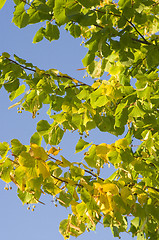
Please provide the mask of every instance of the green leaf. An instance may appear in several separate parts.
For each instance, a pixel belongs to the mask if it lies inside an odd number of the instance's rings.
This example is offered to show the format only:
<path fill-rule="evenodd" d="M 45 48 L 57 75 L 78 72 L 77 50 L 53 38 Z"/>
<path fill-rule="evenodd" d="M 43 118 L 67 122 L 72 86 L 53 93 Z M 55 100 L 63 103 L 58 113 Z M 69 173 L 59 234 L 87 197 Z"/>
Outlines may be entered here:
<path fill-rule="evenodd" d="M 59 29 L 57 25 L 54 25 L 50 23 L 47 23 L 46 25 L 46 29 L 44 34 L 45 38 L 49 40 L 50 42 L 54 40 L 58 40 L 60 35 Z"/>
<path fill-rule="evenodd" d="M 0 160 L 0 178 L 7 183 L 11 182 L 10 174 L 13 169 L 13 165 L 11 160 L 8 158 L 4 158 Z"/>
<path fill-rule="evenodd" d="M 89 192 L 84 188 L 80 191 L 81 199 L 82 201 L 86 203 L 89 203 L 91 200 L 91 196 Z"/>
<path fill-rule="evenodd" d="M 38 132 L 35 132 L 32 136 L 30 140 L 30 143 L 34 143 L 38 145 L 39 146 L 41 146 L 42 137 L 41 136 Z"/>
<path fill-rule="evenodd" d="M 78 2 L 82 4 L 84 7 L 89 8 L 94 6 L 94 7 L 100 4 L 100 0 L 88 0 L 90 1 L 82 0 L 78 0 Z"/>
<path fill-rule="evenodd" d="M 83 60 L 82 61 L 84 66 L 88 66 L 90 64 L 94 61 L 95 56 L 94 52 L 93 54 L 91 54 L 88 52 L 85 56 Z"/>
<path fill-rule="evenodd" d="M 2 55 L 2 57 L 6 58 L 10 58 L 10 54 L 6 52 L 3 52 Z"/>
<path fill-rule="evenodd" d="M 3 7 L 6 1 L 7 0 L 1 0 L 0 3 L 0 9 Z"/>
<path fill-rule="evenodd" d="M 12 142 L 11 143 L 12 149 L 11 147 L 13 155 L 18 156 L 19 156 L 22 151 L 26 151 L 26 147 L 22 144 L 20 142 L 18 139 L 14 139 L 10 141 Z"/>
<path fill-rule="evenodd" d="M 9 148 L 9 144 L 6 142 L 2 142 L 4 143 L 0 143 L 0 155 L 2 158 L 6 156 L 8 152 Z"/>
<path fill-rule="evenodd" d="M 101 61 L 97 62 L 98 61 L 93 61 L 89 66 L 88 64 L 88 68 L 87 71 L 92 78 L 100 78 L 98 77 L 102 76 L 103 73 L 102 68 Z"/>
<path fill-rule="evenodd" d="M 55 196 L 56 195 L 61 192 L 61 189 L 52 182 L 48 182 L 42 186 L 44 187 L 43 188 L 46 193 L 50 194 Z"/>
<path fill-rule="evenodd" d="M 96 165 L 97 159 L 99 159 L 96 154 L 96 146 L 94 145 L 92 145 L 90 149 L 89 147 L 89 150 L 85 156 L 84 158 L 87 163 L 90 167 L 97 168 Z"/>
<path fill-rule="evenodd" d="M 65 25 L 63 24 L 67 23 L 68 19 L 66 15 L 66 5 L 67 1 L 65 0 L 55 0 L 55 5 L 53 11 L 54 11 L 54 15 L 55 19 L 59 26 L 61 25 Z"/>
<path fill-rule="evenodd" d="M 29 21 L 29 16 L 26 12 L 24 8 L 25 4 L 26 3 L 22 2 L 20 4 L 16 6 L 14 13 L 14 16 L 12 21 L 16 24 L 15 25 L 19 27 L 20 28 L 24 28 L 26 25 L 27 27 L 27 25 Z"/>
<path fill-rule="evenodd" d="M 132 221 L 131 219 L 131 224 L 133 224 L 137 230 L 138 226 L 139 228 L 139 219 L 140 221 L 139 217 L 135 217 Z"/>
<path fill-rule="evenodd" d="M 29 24 L 32 24 L 40 22 L 45 20 L 49 20 L 50 21 L 52 17 L 52 14 L 50 13 L 50 9 L 48 5 L 47 6 L 46 1 L 40 0 L 34 0 L 31 5 L 31 6 L 27 11 L 27 12 L 29 16 Z"/>
<path fill-rule="evenodd" d="M 70 235 L 71 234 L 67 233 L 68 225 L 68 219 L 65 219 L 61 221 L 59 227 L 59 232 L 63 235 L 65 239 L 68 239 Z"/>
<path fill-rule="evenodd" d="M 36 33 L 33 39 L 33 43 L 35 43 L 39 42 L 43 39 L 45 31 L 45 28 L 41 27 Z"/>
<path fill-rule="evenodd" d="M 18 196 L 22 202 L 23 204 L 28 203 L 32 200 L 33 196 L 32 194 L 28 192 L 24 192 L 19 189 L 16 191 L 18 192 Z"/>
<path fill-rule="evenodd" d="M 131 5 L 131 0 L 119 0 L 118 5 L 119 3 L 119 7 L 123 9 L 123 8 L 128 7 L 132 6 Z"/>
<path fill-rule="evenodd" d="M 80 37 L 81 33 L 81 29 L 79 25 L 72 24 L 70 28 L 69 29 L 71 35 L 75 38 L 76 38 Z"/>
<path fill-rule="evenodd" d="M 78 14 L 79 13 L 80 13 L 82 6 L 78 3 L 73 0 L 69 0 L 68 2 L 67 0 L 66 11 L 66 15 L 71 21 L 72 19 L 72 18 Z"/>
<path fill-rule="evenodd" d="M 10 94 L 9 99 L 12 101 L 23 93 L 25 92 L 25 87 L 26 89 L 25 85 L 23 85 L 19 86 L 19 88 L 15 91 L 14 91 Z"/>
<path fill-rule="evenodd" d="M 19 87 L 19 79 L 15 78 L 17 79 L 12 79 L 5 83 L 4 84 L 4 88 L 9 92 L 11 92 L 16 91 Z"/>
<path fill-rule="evenodd" d="M 83 202 L 82 202 L 80 203 L 76 206 L 76 209 L 79 216 L 83 216 L 87 209 L 87 205 Z"/>
<path fill-rule="evenodd" d="M 61 191 L 59 195 L 59 203 L 63 206 L 67 208 L 70 204 L 71 200 L 72 202 L 72 198 L 71 194 L 64 192 L 66 191 Z"/>
<path fill-rule="evenodd" d="M 28 167 L 26 168 L 31 168 L 35 167 L 35 162 L 34 158 L 32 158 L 30 154 L 27 152 L 24 151 L 22 152 L 21 153 L 18 160 L 21 166 Z"/>
<path fill-rule="evenodd" d="M 64 134 L 64 131 L 58 126 L 54 126 L 56 127 L 53 127 L 49 134 L 49 136 L 45 136 L 47 137 L 47 140 L 46 142 L 47 142 L 51 145 L 58 145 L 61 141 Z M 45 139 L 46 139 L 46 138 L 43 138 Z"/>
<path fill-rule="evenodd" d="M 96 19 L 97 17 L 95 12 L 93 11 L 89 11 L 89 12 L 82 16 L 79 21 L 80 25 L 84 26 L 88 26 L 96 24 Z"/>
<path fill-rule="evenodd" d="M 89 143 L 83 140 L 84 139 L 79 139 L 79 140 L 76 146 L 76 150 L 75 153 L 77 153 L 84 150 L 85 149 L 93 143 Z"/>
<path fill-rule="evenodd" d="M 146 113 L 147 112 L 143 111 L 141 104 L 139 102 L 134 106 L 129 108 L 130 114 L 129 112 L 129 116 L 136 117 L 142 117 L 143 118 Z"/>
<path fill-rule="evenodd" d="M 111 226 L 113 227 L 110 227 L 114 237 L 119 237 L 119 231 L 117 227 L 115 226 Z"/>
<path fill-rule="evenodd" d="M 44 135 L 45 134 L 49 132 L 47 131 L 49 131 L 51 127 L 49 123 L 45 120 L 42 120 L 38 122 L 37 127 L 37 131 L 40 135 Z"/>

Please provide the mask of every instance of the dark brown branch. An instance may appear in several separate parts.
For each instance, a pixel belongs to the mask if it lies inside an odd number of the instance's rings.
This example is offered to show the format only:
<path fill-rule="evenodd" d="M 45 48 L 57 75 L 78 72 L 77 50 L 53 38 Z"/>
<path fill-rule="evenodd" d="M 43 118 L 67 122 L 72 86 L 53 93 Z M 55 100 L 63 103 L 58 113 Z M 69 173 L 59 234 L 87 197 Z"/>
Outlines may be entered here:
<path fill-rule="evenodd" d="M 147 41 L 146 42 L 138 39 L 132 38 L 132 40 L 143 44 L 151 45 L 152 44 Z"/>
<path fill-rule="evenodd" d="M 104 181 L 104 179 L 100 177 L 96 174 L 91 172 L 91 171 L 84 169 L 85 171 L 86 172 L 97 178 L 98 178 L 103 181 Z"/>
<path fill-rule="evenodd" d="M 62 161 L 53 157 L 50 155 L 48 155 L 50 158 L 56 161 L 59 161 L 62 165 Z"/>
<path fill-rule="evenodd" d="M 28 1 L 27 3 L 26 0 L 20 0 L 23 2 L 31 7 L 32 7 L 30 3 L 29 5 Z"/>
<path fill-rule="evenodd" d="M 146 188 L 150 188 L 158 192 L 159 192 L 159 189 L 158 189 L 154 187 L 146 186 Z"/>
<path fill-rule="evenodd" d="M 141 61 L 133 67 L 132 68 L 128 75 L 130 75 L 134 70 L 136 68 L 147 58 L 145 56 L 142 60 L 141 58 Z"/>
<path fill-rule="evenodd" d="M 63 182 L 61 183 L 65 183 L 69 184 L 69 181 L 65 180 L 59 178 L 54 176 L 55 175 L 50 175 L 57 180 Z M 83 185 L 81 184 L 75 183 L 74 185 L 78 186 L 79 187 L 83 187 Z"/>
<path fill-rule="evenodd" d="M 100 180 L 104 181 L 104 179 L 100 177 L 96 174 L 88 170 L 84 169 L 84 171 L 90 174 L 95 177 L 100 179 Z M 59 161 L 60 162 L 59 165 L 62 164 L 62 161 L 53 157 L 49 155 L 50 158 L 56 161 Z"/>
<path fill-rule="evenodd" d="M 40 203 L 41 204 L 45 205 L 46 204 L 34 197 L 36 201 Z"/>
<path fill-rule="evenodd" d="M 93 25 L 102 29 L 104 29 L 104 27 L 97 24 L 93 24 Z"/>
<path fill-rule="evenodd" d="M 148 45 L 152 44 L 148 42 L 144 37 L 138 30 L 134 24 L 130 21 L 123 15 L 128 23 L 130 24 L 141 37 L 143 40 L 143 41 L 137 39 L 133 39 L 131 40 L 139 41 L 141 43 L 148 44 Z M 118 17 L 121 17 L 121 15 L 111 13 L 110 11 L 108 14 L 111 15 Z M 94 9 L 94 11 L 100 12 L 100 13 L 104 14 L 106 13 L 97 9 Z M 95 25 L 98 27 L 103 28 L 103 27 L 99 25 Z"/>
<path fill-rule="evenodd" d="M 20 66 L 21 68 L 31 71 L 36 72 L 36 70 L 31 68 L 29 68 L 20 64 L 15 61 L 11 59 L 6 57 L 6 59 L 15 64 Z"/>
<path fill-rule="evenodd" d="M 58 75 L 56 75 L 56 77 L 61 78 L 66 78 L 72 80 L 73 82 L 77 81 L 79 83 L 84 86 L 89 86 L 89 85 L 82 82 L 78 80 L 67 75 L 62 75 L 64 76 Z M 31 72 L 36 72 L 36 70 L 22 65 L 15 61 L 11 59 L 6 57 L 6 59 L 15 64 L 26 70 L 33 71 Z M 44 73 L 44 75 L 50 77 L 50 74 L 46 73 Z M 76 84 L 75 86 L 77 86 Z"/>
<path fill-rule="evenodd" d="M 150 44 L 138 30 L 135 25 L 124 16 L 126 19 L 126 20 L 135 30 L 141 37 L 144 41 L 145 44 L 149 44 L 150 46 Z"/>

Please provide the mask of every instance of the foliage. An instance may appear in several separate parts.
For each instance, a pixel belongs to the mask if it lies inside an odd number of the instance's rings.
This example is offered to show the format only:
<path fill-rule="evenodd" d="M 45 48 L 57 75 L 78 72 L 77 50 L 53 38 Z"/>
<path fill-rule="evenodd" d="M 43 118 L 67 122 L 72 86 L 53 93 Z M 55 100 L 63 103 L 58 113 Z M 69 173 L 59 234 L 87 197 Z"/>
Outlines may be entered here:
<path fill-rule="evenodd" d="M 66 208 L 70 206 L 71 212 L 68 217 L 61 222 L 59 229 L 65 239 L 82 234 L 86 230 L 95 230 L 97 223 L 101 223 L 106 227 L 110 227 L 115 237 L 119 237 L 120 232 L 129 232 L 140 240 L 146 239 L 157 240 L 159 235 L 159 106 L 159 79 L 158 75 L 159 57 L 159 38 L 157 34 L 159 30 L 159 7 L 158 0 L 121 0 L 114 2 L 110 0 L 46 0 L 14 0 L 15 6 L 13 23 L 20 28 L 40 22 L 46 27 L 41 27 L 34 36 L 33 43 L 37 43 L 45 38 L 51 41 L 60 39 L 60 26 L 64 25 L 66 30 L 75 38 L 82 38 L 84 46 L 88 48 L 88 52 L 82 61 L 87 74 L 94 79 L 91 86 L 65 74 L 55 69 L 42 70 L 14 54 L 14 61 L 7 52 L 3 52 L 0 58 L 0 86 L 5 88 L 11 101 L 22 95 L 21 101 L 11 107 L 20 105 L 20 112 L 23 110 L 31 112 L 34 119 L 44 104 L 48 104 L 50 107 L 47 113 L 52 121 L 52 125 L 42 119 L 37 125 L 37 130 L 31 138 L 29 146 L 24 145 L 16 139 L 11 139 L 11 145 L 5 142 L 0 143 L 0 178 L 7 183 L 12 181 L 18 188 L 18 195 L 23 204 L 32 203 L 41 203 L 40 198 L 41 194 L 49 194 L 60 204 Z M 63 156 L 59 159 L 55 157 L 60 151 L 58 145 L 68 130 L 73 132 L 79 130 L 79 140 L 76 146 L 76 152 L 85 150 L 84 157 L 86 163 L 69 161 Z M 104 143 L 97 145 L 85 141 L 82 137 L 84 132 L 87 136 L 91 130 L 97 128 L 103 132 L 108 132 L 121 138 L 114 143 L 110 144 Z M 113 165 L 115 170 L 112 176 L 107 179 L 100 177 L 100 169 L 109 164 Z M 136 150 L 131 142 L 136 139 L 141 140 L 141 143 Z M 41 145 L 42 138 L 50 148 L 46 151 Z M 101 80 L 105 71 L 110 76 L 109 80 Z M 128 230 L 128 222 L 130 215 L 132 220 Z M 0 2 L 0 9 L 5 4 L 5 0 Z"/>

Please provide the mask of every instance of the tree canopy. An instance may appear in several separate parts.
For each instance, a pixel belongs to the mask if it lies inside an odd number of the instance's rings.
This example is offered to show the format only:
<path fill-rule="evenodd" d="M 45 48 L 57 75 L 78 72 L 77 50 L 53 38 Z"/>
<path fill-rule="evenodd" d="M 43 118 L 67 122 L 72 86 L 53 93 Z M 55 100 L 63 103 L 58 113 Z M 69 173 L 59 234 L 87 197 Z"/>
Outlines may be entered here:
<path fill-rule="evenodd" d="M 21 98 L 18 102 L 10 107 L 18 107 L 18 112 L 29 111 L 34 119 L 45 104 L 49 106 L 48 114 L 52 122 L 51 125 L 46 119 L 41 119 L 37 124 L 36 132 L 30 137 L 30 145 L 25 145 L 17 139 L 12 139 L 10 143 L 0 142 L 0 178 L 7 183 L 13 182 L 17 187 L 17 193 L 23 204 L 44 204 L 40 199 L 42 194 L 51 195 L 55 204 L 59 204 L 66 208 L 70 207 L 70 213 L 67 219 L 62 220 L 58 229 L 66 240 L 71 236 L 77 237 L 85 231 L 95 230 L 98 223 L 102 223 L 104 227 L 110 227 L 115 238 L 120 236 L 120 232 L 129 232 L 139 240 L 149 239 L 157 240 L 159 236 L 159 78 L 158 74 L 159 58 L 159 0 L 121 0 L 117 1 L 103 0 L 14 0 L 15 8 L 13 14 L 13 22 L 18 28 L 23 28 L 30 24 L 42 23 L 41 27 L 36 33 L 33 39 L 33 43 L 38 43 L 45 38 L 49 41 L 58 40 L 62 26 L 75 38 L 81 38 L 83 46 L 89 49 L 82 62 L 84 72 L 93 79 L 91 84 L 63 73 L 56 69 L 43 70 L 16 55 L 12 56 L 7 52 L 3 52 L 0 57 L 0 84 L 9 94 L 10 101 Z M 79 138 L 75 149 L 76 153 L 83 151 L 84 159 L 74 162 L 62 155 L 58 157 L 63 152 L 58 146 L 64 135 L 69 131 L 73 133 L 78 130 Z M 112 145 L 105 142 L 98 144 L 88 142 L 86 138 L 93 128 L 119 137 Z M 107 165 L 114 166 L 114 172 L 110 177 L 105 179 L 99 171 Z M 133 143 L 137 140 L 141 142 L 136 148 Z M 4 6 L 6 0 L 1 0 L 0 8 Z M 47 149 L 42 143 L 44 139 Z M 110 80 L 105 80 L 107 74 Z"/>

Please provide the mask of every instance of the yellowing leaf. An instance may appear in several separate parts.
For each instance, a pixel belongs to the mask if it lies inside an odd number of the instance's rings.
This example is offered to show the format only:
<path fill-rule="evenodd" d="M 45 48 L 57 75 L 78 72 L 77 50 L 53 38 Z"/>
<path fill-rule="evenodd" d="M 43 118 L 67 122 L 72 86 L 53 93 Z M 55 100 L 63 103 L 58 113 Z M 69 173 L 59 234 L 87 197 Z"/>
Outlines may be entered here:
<path fill-rule="evenodd" d="M 36 159 L 40 159 L 46 161 L 48 158 L 48 156 L 44 149 L 44 148 L 38 146 L 37 144 L 31 143 L 30 155 Z"/>
<path fill-rule="evenodd" d="M 129 144 L 127 139 L 125 138 L 121 139 L 120 139 L 115 142 L 115 147 L 119 148 L 124 150 L 129 147 Z"/>
<path fill-rule="evenodd" d="M 131 193 L 131 191 L 130 190 L 126 185 L 125 187 L 121 189 L 120 194 L 121 194 L 121 198 L 122 198 L 124 202 L 127 201 L 127 197 L 132 194 Z"/>
<path fill-rule="evenodd" d="M 106 91 L 106 95 L 109 96 L 113 96 L 114 94 L 114 89 L 112 85 L 107 85 Z"/>
<path fill-rule="evenodd" d="M 77 206 L 79 204 L 75 201 L 73 200 L 70 202 L 71 204 L 72 213 L 75 215 L 77 215 L 76 205 Z"/>
<path fill-rule="evenodd" d="M 63 149 L 58 148 L 58 149 L 54 147 L 51 147 L 49 151 L 48 150 L 48 154 L 53 154 L 55 157 L 59 152 L 61 150 Z"/>
<path fill-rule="evenodd" d="M 62 162 L 63 163 L 59 165 L 63 167 L 65 168 L 66 167 L 70 167 L 72 164 L 62 156 L 61 155 Z"/>
<path fill-rule="evenodd" d="M 40 76 L 46 72 L 44 70 L 40 70 L 40 69 L 36 67 L 36 71 L 38 74 Z"/>
<path fill-rule="evenodd" d="M 18 160 L 21 166 L 23 166 L 27 168 L 33 168 L 35 165 L 35 161 L 33 157 L 27 152 L 23 151 L 20 155 Z"/>
<path fill-rule="evenodd" d="M 94 183 L 95 190 L 96 189 L 97 189 L 102 193 L 110 192 L 111 193 L 114 195 L 119 193 L 119 190 L 116 184 L 110 183 Z"/>
<path fill-rule="evenodd" d="M 146 193 L 142 193 L 137 195 L 138 197 L 138 201 L 141 205 L 143 208 L 143 206 L 147 201 L 148 197 Z"/>
<path fill-rule="evenodd" d="M 99 145 L 96 147 L 96 155 L 102 159 L 106 162 L 108 162 L 107 155 L 107 154 L 109 151 L 108 145 L 105 143 L 103 143 Z"/>
<path fill-rule="evenodd" d="M 45 179 L 50 176 L 49 168 L 47 164 L 43 161 L 41 160 L 37 160 L 36 169 L 37 167 L 37 173 L 39 177 L 40 173 L 43 177 L 43 179 Z"/>
<path fill-rule="evenodd" d="M 100 203 L 100 208 L 103 213 L 106 214 L 110 211 L 110 208 L 108 199 L 107 195 L 102 195 L 101 194 L 100 199 L 98 203 L 98 206 Z"/>
<path fill-rule="evenodd" d="M 94 89 L 98 88 L 101 84 L 99 80 L 95 81 L 92 85 L 93 90 Z"/>
<path fill-rule="evenodd" d="M 6 58 L 10 58 L 10 54 L 6 53 L 8 52 L 3 52 L 2 55 L 2 57 Z M 2 0 L 0 1 L 4 2 L 4 0 Z M 0 2 L 0 4 L 1 4 L 1 3 Z M 1 8 L 1 7 L 0 6 L 0 8 Z"/>

